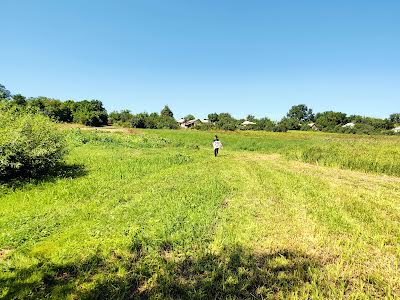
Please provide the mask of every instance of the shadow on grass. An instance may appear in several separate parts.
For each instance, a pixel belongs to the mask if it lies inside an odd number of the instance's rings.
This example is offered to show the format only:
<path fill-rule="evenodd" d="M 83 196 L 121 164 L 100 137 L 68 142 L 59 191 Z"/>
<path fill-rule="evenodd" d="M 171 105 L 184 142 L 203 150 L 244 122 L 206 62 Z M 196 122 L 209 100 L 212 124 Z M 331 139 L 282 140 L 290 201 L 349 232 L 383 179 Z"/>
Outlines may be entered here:
<path fill-rule="evenodd" d="M 78 178 L 87 175 L 87 171 L 84 165 L 78 164 L 59 164 L 52 169 L 46 172 L 33 177 L 21 176 L 12 179 L 0 178 L 0 185 L 2 185 L 8 189 L 14 189 L 21 188 L 27 185 L 36 185 L 45 182 L 54 182 L 59 179 L 66 178 Z"/>
<path fill-rule="evenodd" d="M 221 255 L 208 253 L 196 257 L 172 258 L 174 253 L 161 250 L 157 255 L 147 254 L 137 250 L 130 258 L 114 257 L 104 260 L 96 256 L 77 264 L 57 265 L 45 263 L 26 269 L 18 269 L 10 272 L 10 276 L 0 280 L 0 286 L 6 287 L 7 293 L 5 298 L 39 298 L 48 297 L 63 298 L 68 295 L 73 298 L 86 299 L 145 299 L 149 298 L 168 299 L 179 299 L 262 298 L 288 295 L 311 282 L 311 274 L 322 266 L 314 259 L 303 253 L 284 250 L 269 254 L 261 254 L 249 253 L 240 246 L 225 250 Z"/>

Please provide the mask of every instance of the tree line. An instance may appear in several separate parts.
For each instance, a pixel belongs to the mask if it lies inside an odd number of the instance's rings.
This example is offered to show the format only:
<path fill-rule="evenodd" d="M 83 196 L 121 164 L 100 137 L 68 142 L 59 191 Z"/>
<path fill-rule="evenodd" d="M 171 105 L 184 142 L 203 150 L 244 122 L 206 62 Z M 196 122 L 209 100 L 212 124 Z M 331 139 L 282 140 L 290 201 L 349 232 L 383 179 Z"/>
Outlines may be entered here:
<path fill-rule="evenodd" d="M 7 107 L 26 111 L 32 113 L 39 113 L 49 117 L 55 121 L 69 123 L 78 123 L 89 126 L 98 126 L 107 125 L 108 119 L 108 114 L 101 101 L 97 100 L 92 100 L 72 101 L 74 100 L 61 101 L 57 99 L 49 98 L 41 96 L 39 97 L 30 97 L 28 98 L 20 94 L 12 95 L 4 86 L 0 84 L 0 101 Z"/>
<path fill-rule="evenodd" d="M 279 121 L 274 121 L 267 117 L 259 118 L 249 115 L 245 118 L 241 119 L 237 119 L 228 113 L 214 113 L 208 114 L 208 124 L 200 121 L 193 126 L 194 129 L 205 130 L 217 129 L 224 130 L 259 130 L 279 132 L 285 132 L 289 130 L 301 130 L 306 131 L 315 130 L 327 132 L 362 134 L 375 134 L 379 133 L 394 134 L 393 128 L 400 125 L 400 113 L 395 113 L 384 119 L 379 118 L 367 117 L 359 115 L 349 115 L 341 112 L 327 111 L 314 114 L 312 109 L 307 107 L 305 104 L 299 104 L 291 107 L 287 114 Z M 109 116 L 110 122 L 118 125 L 139 128 L 170 128 L 175 130 L 178 126 L 169 107 L 166 105 L 160 114 L 154 113 L 149 114 L 147 113 L 132 114 L 129 110 L 123 110 L 119 112 L 114 111 Z M 191 113 L 183 118 L 187 121 L 196 119 Z M 249 121 L 256 124 L 247 125 L 243 125 L 243 121 Z"/>
<path fill-rule="evenodd" d="M 208 118 L 208 123 L 196 122 L 193 128 L 201 130 L 217 129 L 224 130 L 259 130 L 281 132 L 285 132 L 289 130 L 317 130 L 331 132 L 372 134 L 379 133 L 394 134 L 393 128 L 400 125 L 400 113 L 395 113 L 384 119 L 368 117 L 357 115 L 348 115 L 342 112 L 326 111 L 315 114 L 311 108 L 304 104 L 300 104 L 291 107 L 287 114 L 279 121 L 274 121 L 267 117 L 259 118 L 250 115 L 242 119 L 237 119 L 228 113 L 209 113 Z M 13 95 L 0 83 L 0 101 L 9 107 L 45 115 L 58 122 L 77 123 L 89 126 L 100 126 L 111 124 L 128 127 L 158 129 L 164 128 L 175 129 L 180 128 L 171 110 L 167 105 L 159 112 L 148 113 L 144 112 L 135 114 L 128 110 L 114 111 L 108 114 L 101 101 L 97 100 L 87 100 L 77 101 L 69 100 L 65 101 L 44 97 L 28 98 L 19 94 Z M 185 120 L 195 120 L 194 115 L 190 114 L 184 117 Z M 241 125 L 246 120 L 256 124 Z"/>

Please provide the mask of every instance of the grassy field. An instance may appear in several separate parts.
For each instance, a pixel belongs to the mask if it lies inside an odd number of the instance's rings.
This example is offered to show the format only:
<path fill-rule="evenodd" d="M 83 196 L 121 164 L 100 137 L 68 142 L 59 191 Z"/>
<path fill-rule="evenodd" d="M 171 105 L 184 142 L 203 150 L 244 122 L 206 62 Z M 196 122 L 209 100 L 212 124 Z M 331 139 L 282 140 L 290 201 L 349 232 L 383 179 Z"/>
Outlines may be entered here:
<path fill-rule="evenodd" d="M 270 133 L 258 132 L 218 133 L 224 146 L 219 157 L 214 159 L 210 143 L 213 137 L 211 132 L 155 130 L 116 132 L 92 132 L 68 128 L 69 153 L 65 164 L 45 178 L 7 183 L 0 186 L 0 298 L 111 299 L 153 298 L 160 299 L 213 299 L 218 298 L 273 299 L 380 298 L 395 299 L 400 297 L 400 137 L 339 135 L 308 132 Z"/>

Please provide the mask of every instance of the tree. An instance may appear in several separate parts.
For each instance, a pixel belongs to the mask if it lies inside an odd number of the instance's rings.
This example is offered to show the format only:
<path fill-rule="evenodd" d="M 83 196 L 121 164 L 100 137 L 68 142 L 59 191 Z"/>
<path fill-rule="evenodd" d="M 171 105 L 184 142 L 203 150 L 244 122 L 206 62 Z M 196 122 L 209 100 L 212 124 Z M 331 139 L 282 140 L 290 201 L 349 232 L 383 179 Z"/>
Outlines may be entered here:
<path fill-rule="evenodd" d="M 239 121 L 234 118 L 228 113 L 220 113 L 218 116 L 218 122 L 216 123 L 219 128 L 223 130 L 232 130 L 232 131 L 237 129 L 239 125 Z"/>
<path fill-rule="evenodd" d="M 43 97 L 42 96 L 35 98 L 31 98 L 26 101 L 26 106 L 28 110 L 32 112 L 41 113 L 57 121 L 62 122 L 72 122 L 73 118 L 73 112 L 67 102 L 63 102 L 59 100 Z"/>
<path fill-rule="evenodd" d="M 195 118 L 192 114 L 188 114 L 188 115 L 183 118 L 187 121 L 196 119 Z"/>
<path fill-rule="evenodd" d="M 247 115 L 246 119 L 247 121 L 256 122 L 257 121 L 255 117 L 256 116 L 251 115 Z"/>
<path fill-rule="evenodd" d="M 286 132 L 288 130 L 299 130 L 301 127 L 301 125 L 297 119 L 293 118 L 283 117 L 279 123 L 278 123 L 280 128 L 286 128 Z"/>
<path fill-rule="evenodd" d="M 76 107 L 73 113 L 73 121 L 79 123 L 83 124 L 87 126 L 98 126 L 107 125 L 108 117 L 107 113 L 101 101 L 97 100 L 83 100 L 75 103 Z"/>
<path fill-rule="evenodd" d="M 273 131 L 274 127 L 275 127 L 275 123 L 273 121 L 266 117 L 262 118 L 261 118 L 257 120 L 256 121 L 256 125 L 254 125 L 254 128 L 257 130 Z"/>
<path fill-rule="evenodd" d="M 161 111 L 161 116 L 173 117 L 174 116 L 173 113 L 167 105 L 165 105 L 163 109 Z"/>
<path fill-rule="evenodd" d="M 24 96 L 20 94 L 13 95 L 13 100 L 16 105 L 20 105 L 22 106 L 26 104 L 26 97 L 24 97 Z"/>
<path fill-rule="evenodd" d="M 287 114 L 287 118 L 295 120 L 299 123 L 307 122 L 315 120 L 314 119 L 314 115 L 312 111 L 312 109 L 310 109 L 304 104 L 299 104 L 301 105 L 292 106 L 288 113 Z"/>
<path fill-rule="evenodd" d="M 0 150 L 0 180 L 9 180 L 15 177 L 25 176 L 32 177 L 40 175 L 53 169 L 57 164 L 61 163 L 66 152 L 66 145 L 65 136 L 49 118 L 41 114 L 29 113 L 15 106 L 11 109 L 7 110 L 2 110 L 0 114 L 0 120 L 2 136 Z"/>
<path fill-rule="evenodd" d="M 389 118 L 391 122 L 398 124 L 400 124 L 400 113 L 394 113 L 392 114 L 391 114 Z"/>
<path fill-rule="evenodd" d="M 173 117 L 170 116 L 160 115 L 159 118 L 157 125 L 157 128 L 160 129 L 177 129 L 178 127 L 178 125 L 176 121 Z"/>
<path fill-rule="evenodd" d="M 368 117 L 364 117 L 360 122 L 360 123 L 372 126 L 376 132 L 377 131 L 388 130 L 394 127 L 393 125 L 394 125 L 392 121 L 388 119 L 384 119 Z"/>
<path fill-rule="evenodd" d="M 109 119 L 110 119 L 112 123 L 118 123 L 123 124 L 130 123 L 133 117 L 133 116 L 130 111 L 131 110 L 123 110 L 119 112 L 115 111 L 114 111 L 109 114 Z"/>
<path fill-rule="evenodd" d="M 155 112 L 149 114 L 145 121 L 145 128 L 154 129 L 158 128 L 159 124 L 160 116 Z"/>
<path fill-rule="evenodd" d="M 281 121 L 279 122 L 274 126 L 273 131 L 276 132 L 286 132 L 288 131 L 287 124 L 284 124 L 286 123 Z M 282 120 L 284 120 L 283 118 Z"/>
<path fill-rule="evenodd" d="M 348 119 L 345 113 L 340 112 L 326 111 L 327 112 L 317 113 L 315 118 L 315 122 L 318 128 L 321 128 L 322 130 L 329 131 L 334 131 L 337 126 L 346 124 L 348 121 Z"/>
<path fill-rule="evenodd" d="M 134 115 L 131 122 L 132 126 L 132 127 L 137 128 L 146 128 L 146 123 L 148 116 L 148 114 L 146 113 L 140 113 L 135 115 Z"/>
<path fill-rule="evenodd" d="M 208 114 L 208 118 L 209 122 L 214 123 L 218 122 L 219 118 L 219 115 L 216 113 L 210 113 L 212 114 Z"/>
<path fill-rule="evenodd" d="M 0 84 L 0 100 L 5 100 L 10 98 L 11 96 L 11 95 L 10 91 L 7 90 L 4 85 Z"/>

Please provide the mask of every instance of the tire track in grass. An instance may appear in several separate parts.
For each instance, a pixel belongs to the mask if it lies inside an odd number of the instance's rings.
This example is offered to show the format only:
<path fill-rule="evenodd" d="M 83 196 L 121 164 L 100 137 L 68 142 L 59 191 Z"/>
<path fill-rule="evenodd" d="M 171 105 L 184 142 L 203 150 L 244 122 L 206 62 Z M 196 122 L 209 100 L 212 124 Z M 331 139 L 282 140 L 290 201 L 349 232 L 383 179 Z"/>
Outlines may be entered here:
<path fill-rule="evenodd" d="M 223 173 L 223 178 L 231 185 L 234 192 L 227 202 L 227 206 L 222 212 L 213 243 L 211 248 L 217 253 L 225 253 L 227 249 L 242 248 L 245 254 L 242 258 L 243 270 L 249 268 L 243 261 L 253 261 L 257 267 L 253 270 L 256 281 L 248 287 L 253 289 L 251 295 L 256 298 L 309 298 L 312 292 L 313 276 L 319 272 L 323 257 L 315 250 L 314 231 L 315 225 L 311 218 L 307 218 L 303 207 L 290 202 L 285 198 L 275 193 L 272 180 L 275 175 L 276 170 L 260 166 L 260 162 L 236 160 L 236 156 L 233 156 Z M 226 276 L 233 276 L 228 270 Z"/>
<path fill-rule="evenodd" d="M 355 293 L 361 295 L 374 295 L 378 297 L 394 295 L 400 291 L 400 283 L 398 275 L 399 255 L 398 226 L 399 214 L 390 208 L 398 204 L 400 198 L 397 178 L 377 175 L 367 175 L 357 172 L 327 168 L 283 160 L 276 157 L 249 154 L 238 157 L 240 163 L 244 162 L 255 176 L 261 176 L 260 183 L 266 187 L 265 195 L 274 194 L 280 201 L 279 206 L 293 218 L 297 218 L 299 222 L 285 219 L 285 215 L 281 216 L 279 211 L 272 212 L 277 218 L 270 217 L 266 223 L 271 227 L 282 231 L 282 236 L 293 231 L 297 224 L 304 222 L 303 232 L 299 231 L 285 246 L 302 247 L 314 252 L 325 262 L 324 275 L 333 279 L 330 283 L 322 278 L 319 280 L 333 286 L 329 289 L 337 293 L 334 297 Z M 257 230 L 248 230 L 245 225 L 239 233 L 249 232 L 247 243 L 257 240 Z M 364 185 L 372 186 L 378 191 L 375 193 L 365 189 Z M 349 183 L 366 180 L 359 188 Z M 282 237 L 277 237 L 270 242 L 279 245 Z M 260 210 L 272 210 L 271 207 L 258 206 Z M 270 233 L 266 224 L 260 232 Z M 251 197 L 242 197 L 241 201 L 252 201 Z M 311 239 L 299 239 L 298 236 L 311 236 Z M 299 212 L 290 214 L 290 206 Z M 271 245 L 265 244 L 260 249 L 269 249 Z M 389 212 L 390 218 L 386 217 L 385 211 Z M 247 181 L 257 181 L 253 178 Z M 258 222 L 255 216 L 253 222 Z"/>
<path fill-rule="evenodd" d="M 306 240 L 313 239 L 309 232 L 304 232 L 304 227 L 309 228 L 315 227 L 311 219 L 306 219 L 304 207 L 296 205 L 296 203 L 290 203 L 283 197 L 275 193 L 270 179 L 274 176 L 275 170 L 260 167 L 260 162 L 254 161 L 238 161 L 232 160 L 232 167 L 226 171 L 226 180 L 234 186 L 237 192 L 229 199 L 224 222 L 226 226 L 231 227 L 232 231 L 222 226 L 217 236 L 216 240 L 227 240 L 220 235 L 227 231 L 232 232 L 231 241 L 228 243 L 241 243 L 250 246 L 255 249 L 268 249 L 279 248 L 279 244 L 287 245 L 289 241 L 294 242 L 293 237 Z"/>

